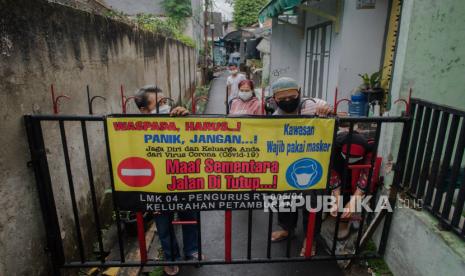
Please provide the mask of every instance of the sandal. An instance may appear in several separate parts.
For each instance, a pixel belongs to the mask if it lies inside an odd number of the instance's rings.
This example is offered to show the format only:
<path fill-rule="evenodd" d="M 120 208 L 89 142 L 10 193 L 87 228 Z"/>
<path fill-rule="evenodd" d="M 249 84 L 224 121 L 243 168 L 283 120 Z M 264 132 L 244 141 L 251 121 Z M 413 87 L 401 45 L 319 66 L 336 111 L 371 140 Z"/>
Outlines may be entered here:
<path fill-rule="evenodd" d="M 289 232 L 285 230 L 276 230 L 278 231 L 273 231 L 271 235 L 271 242 L 275 243 L 278 242 L 283 241 L 289 238 Z"/>
<path fill-rule="evenodd" d="M 301 250 L 300 255 L 301 257 L 305 257 L 306 245 L 306 239 L 304 239 L 303 246 Z M 315 242 L 317 241 L 314 241 L 312 245 L 311 256 L 315 256 L 316 254 L 316 244 Z"/>
<path fill-rule="evenodd" d="M 194 252 L 194 253 L 187 257 L 186 259 L 189 260 L 199 261 L 199 254 L 198 252 Z M 201 258 L 202 260 L 206 260 L 206 256 L 203 254 L 202 253 Z"/>
<path fill-rule="evenodd" d="M 173 276 L 178 274 L 180 269 L 179 270 L 179 266 L 164 266 L 163 270 L 166 275 Z"/>

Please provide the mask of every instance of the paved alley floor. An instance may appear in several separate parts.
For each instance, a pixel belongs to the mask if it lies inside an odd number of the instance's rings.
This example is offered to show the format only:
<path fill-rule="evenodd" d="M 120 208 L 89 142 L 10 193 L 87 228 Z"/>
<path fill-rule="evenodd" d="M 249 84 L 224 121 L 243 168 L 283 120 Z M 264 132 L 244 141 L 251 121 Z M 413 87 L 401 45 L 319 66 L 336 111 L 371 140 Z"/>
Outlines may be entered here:
<path fill-rule="evenodd" d="M 280 276 L 291 275 L 329 275 L 333 276 L 344 275 L 335 262 L 308 262 L 264 264 L 218 265 L 206 265 L 199 268 L 188 266 L 182 267 L 180 275 L 224 276 L 235 275 L 245 276 L 252 275 Z M 224 257 L 224 211 L 208 211 L 202 213 L 202 235 L 203 253 L 210 259 L 220 259 Z M 232 222 L 232 258 L 246 258 L 247 238 L 247 227 L 248 211 L 233 211 Z M 253 211 L 252 246 L 252 258 L 262 258 L 266 257 L 267 236 L 268 214 L 260 210 Z M 224 74 L 214 80 L 211 88 L 209 101 L 205 113 L 208 114 L 225 114 L 225 103 L 226 80 L 227 74 Z M 303 241 L 302 224 L 299 217 L 299 223 L 296 232 L 296 238 L 292 239 L 291 252 L 291 256 L 298 256 Z M 272 244 L 271 253 L 272 257 L 284 257 L 286 250 L 286 242 Z M 276 222 L 276 216 L 274 216 L 274 229 L 277 229 Z"/>

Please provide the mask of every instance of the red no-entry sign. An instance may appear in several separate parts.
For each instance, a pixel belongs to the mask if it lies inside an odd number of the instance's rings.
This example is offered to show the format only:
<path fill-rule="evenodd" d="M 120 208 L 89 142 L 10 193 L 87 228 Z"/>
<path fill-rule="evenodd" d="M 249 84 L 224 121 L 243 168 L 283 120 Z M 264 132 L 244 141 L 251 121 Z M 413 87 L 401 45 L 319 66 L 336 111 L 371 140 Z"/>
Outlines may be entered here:
<path fill-rule="evenodd" d="M 153 180 L 155 176 L 155 170 L 153 164 L 147 160 L 143 158 L 137 157 L 129 157 L 120 162 L 118 166 L 118 175 L 122 182 L 129 186 L 134 187 L 143 187 L 149 185 Z"/>

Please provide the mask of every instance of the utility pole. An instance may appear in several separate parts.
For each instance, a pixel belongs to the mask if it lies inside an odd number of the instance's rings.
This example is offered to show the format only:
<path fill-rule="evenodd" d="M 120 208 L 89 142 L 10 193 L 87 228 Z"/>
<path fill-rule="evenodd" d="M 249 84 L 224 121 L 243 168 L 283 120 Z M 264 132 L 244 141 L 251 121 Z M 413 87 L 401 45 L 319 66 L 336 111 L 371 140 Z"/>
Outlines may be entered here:
<path fill-rule="evenodd" d="M 207 82 L 207 67 L 208 69 L 207 59 L 209 47 L 208 46 L 208 8 L 209 0 L 205 0 L 204 15 L 204 60 L 203 77 L 203 81 L 205 85 Z"/>
<path fill-rule="evenodd" d="M 212 65 L 212 67 L 213 69 L 215 65 L 214 48 L 214 33 L 215 27 L 214 22 L 215 24 L 214 17 L 214 12 L 213 14 L 214 8 L 214 4 L 215 3 L 211 2 L 210 9 L 211 9 L 210 14 L 210 21 L 211 37 L 212 46 L 211 44 Z M 212 1 L 214 0 L 210 0 Z"/>
<path fill-rule="evenodd" d="M 214 35 L 215 27 L 214 23 L 211 23 L 210 26 L 211 30 L 212 46 L 212 50 L 211 48 L 212 54 L 212 60 L 213 66 L 215 65 L 215 61 L 214 44 Z M 212 15 L 212 22 L 213 20 L 213 13 Z"/>

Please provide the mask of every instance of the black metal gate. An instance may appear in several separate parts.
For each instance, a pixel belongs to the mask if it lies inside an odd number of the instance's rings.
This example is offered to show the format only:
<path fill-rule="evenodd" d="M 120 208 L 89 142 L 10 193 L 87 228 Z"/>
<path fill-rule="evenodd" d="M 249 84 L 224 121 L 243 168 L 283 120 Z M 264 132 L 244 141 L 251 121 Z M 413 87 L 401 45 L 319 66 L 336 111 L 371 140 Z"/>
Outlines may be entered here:
<path fill-rule="evenodd" d="M 139 243 L 141 256 L 138 260 L 126 260 L 124 241 L 125 236 L 121 224 L 120 211 L 114 203 L 113 208 L 117 233 L 116 244 L 116 257 L 108 257 L 108 249 L 104 245 L 104 235 L 102 231 L 102 217 L 112 215 L 99 210 L 97 203 L 96 184 L 91 160 L 93 155 L 89 146 L 88 128 L 90 124 L 105 128 L 105 116 L 28 115 L 25 121 L 32 159 L 31 164 L 34 170 L 46 233 L 47 243 L 47 250 L 54 268 L 55 275 L 61 275 L 61 269 L 91 267 L 134 267 L 172 265 L 202 265 L 225 264 L 263 263 L 280 262 L 300 262 L 330 260 L 345 260 L 375 258 L 381 257 L 384 252 L 391 222 L 392 213 L 383 211 L 372 216 L 363 211 L 360 215 L 360 225 L 356 234 L 354 251 L 348 254 L 340 254 L 336 252 L 338 230 L 341 219 L 341 213 L 337 214 L 332 242 L 328 243 L 327 250 L 328 254 L 302 257 L 292 255 L 290 250 L 291 242 L 287 242 L 287 249 L 283 257 L 271 257 L 272 248 L 270 240 L 274 215 L 271 211 L 268 215 L 268 232 L 266 250 L 261 257 L 255 257 L 250 254 L 253 216 L 249 210 L 248 221 L 247 257 L 238 259 L 231 258 L 231 248 L 227 249 L 231 244 L 230 217 L 230 211 L 225 211 L 225 256 L 213 256 L 207 260 L 184 261 L 166 260 L 157 260 L 152 256 L 147 256 L 146 248 Z M 44 123 L 58 126 L 61 145 L 55 145 L 63 148 L 63 163 L 66 170 L 66 182 L 70 200 L 75 234 L 63 236 L 61 232 L 60 222 L 54 189 L 55 184 L 51 177 L 43 127 Z M 404 165 L 410 130 L 410 117 L 378 117 L 376 118 L 337 118 L 336 127 L 344 125 L 348 128 L 349 138 L 354 132 L 356 126 L 368 125 L 371 129 L 375 144 L 373 157 L 365 167 L 369 170 L 368 185 L 370 185 L 374 171 L 376 152 L 380 138 L 382 124 L 396 123 L 402 125 L 403 131 L 396 163 L 396 171 L 389 198 L 391 205 L 395 207 L 396 195 L 402 176 L 401 172 Z M 88 204 L 92 210 L 92 221 L 80 220 L 80 210 L 73 180 L 74 166 L 70 160 L 70 154 L 66 129 L 67 124 L 72 124 L 80 129 L 83 144 L 76 149 L 84 153 L 85 158 L 83 166 L 87 169 L 88 183 L 90 191 L 90 200 Z M 382 232 L 381 243 L 377 251 L 363 251 L 365 246 L 372 235 L 381 223 L 385 217 Z M 83 239 L 82 229 L 90 230 L 94 234 L 95 242 L 94 255 L 87 254 L 86 247 L 90 241 Z M 71 239 L 72 244 L 77 248 L 77 254 L 67 254 L 63 241 Z M 346 161 L 344 172 L 344 180 L 350 168 Z M 307 233 L 307 238 L 313 239 L 313 233 Z M 200 218 L 196 223 L 201 231 Z M 144 233 L 144 228 L 139 227 L 138 231 Z M 106 147 L 108 163 L 108 140 Z M 200 239 L 199 246 L 201 252 L 202 244 Z M 109 174 L 111 166 L 107 169 Z"/>
<path fill-rule="evenodd" d="M 411 112 L 413 119 L 413 126 L 411 130 L 411 139 L 406 142 L 409 143 L 407 164 L 399 176 L 403 187 L 412 198 L 422 201 L 423 207 L 435 216 L 439 221 L 443 229 L 452 231 L 465 240 L 465 220 L 464 216 L 465 194 L 465 165 L 464 161 L 465 143 L 465 111 L 419 99 L 411 99 Z"/>

